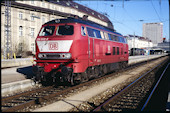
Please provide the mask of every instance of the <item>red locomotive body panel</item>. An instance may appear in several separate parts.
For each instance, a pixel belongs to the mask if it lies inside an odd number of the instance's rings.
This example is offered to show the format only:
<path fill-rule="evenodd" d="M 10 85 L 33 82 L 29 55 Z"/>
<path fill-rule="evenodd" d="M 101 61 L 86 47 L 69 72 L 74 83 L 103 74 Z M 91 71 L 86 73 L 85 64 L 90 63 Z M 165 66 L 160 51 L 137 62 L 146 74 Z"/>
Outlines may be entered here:
<path fill-rule="evenodd" d="M 64 66 L 73 70 L 73 73 L 82 73 L 86 71 L 88 67 L 98 66 L 106 64 L 110 64 L 122 62 L 128 62 L 128 46 L 123 36 L 117 33 L 111 32 L 104 29 L 99 28 L 79 22 L 58 23 L 56 22 L 57 23 L 52 23 L 44 24 L 42 27 L 36 40 L 36 60 L 34 60 L 38 63 L 36 65 L 37 67 L 41 67 L 43 68 L 43 72 L 51 72 L 52 70 L 56 70 L 57 72 L 61 72 L 61 67 Z M 112 36 L 121 37 L 122 41 L 123 42 L 111 40 Z M 51 33 L 51 35 L 45 35 L 46 31 L 47 32 Z M 61 32 L 60 29 L 64 29 Z"/>

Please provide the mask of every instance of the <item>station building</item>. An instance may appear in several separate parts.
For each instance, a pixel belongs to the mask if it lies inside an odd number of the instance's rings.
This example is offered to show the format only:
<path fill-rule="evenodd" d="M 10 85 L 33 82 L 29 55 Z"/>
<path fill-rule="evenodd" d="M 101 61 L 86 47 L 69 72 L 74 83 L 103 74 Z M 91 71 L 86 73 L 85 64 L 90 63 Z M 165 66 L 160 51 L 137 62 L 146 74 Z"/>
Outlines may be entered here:
<path fill-rule="evenodd" d="M 32 0 L 30 1 L 16 0 L 10 2 L 10 6 L 8 12 L 10 17 L 7 18 L 10 19 L 10 34 L 11 40 L 10 38 L 11 43 L 10 48 L 13 51 L 10 53 L 14 53 L 18 54 L 21 53 L 25 51 L 31 51 L 35 53 L 35 40 L 38 33 L 42 25 L 48 21 L 55 19 L 67 18 L 68 17 L 73 17 L 76 15 L 82 18 L 84 15 L 88 15 L 88 20 L 90 20 L 97 23 L 102 25 L 113 29 L 113 26 L 109 19 L 105 16 L 89 8 L 79 4 L 72 1 L 63 1 L 55 0 L 57 1 L 45 0 L 37 1 Z M 1 5 L 1 53 L 2 55 L 6 47 L 6 40 L 5 35 L 7 27 L 6 22 L 6 5 L 5 7 L 6 2 L 2 0 Z"/>
<path fill-rule="evenodd" d="M 130 35 L 126 35 L 128 36 L 124 36 L 126 37 L 129 48 L 130 51 L 132 47 L 133 48 L 137 48 L 141 49 L 153 47 L 153 45 L 152 41 L 147 38 L 141 37 L 142 36 Z"/>

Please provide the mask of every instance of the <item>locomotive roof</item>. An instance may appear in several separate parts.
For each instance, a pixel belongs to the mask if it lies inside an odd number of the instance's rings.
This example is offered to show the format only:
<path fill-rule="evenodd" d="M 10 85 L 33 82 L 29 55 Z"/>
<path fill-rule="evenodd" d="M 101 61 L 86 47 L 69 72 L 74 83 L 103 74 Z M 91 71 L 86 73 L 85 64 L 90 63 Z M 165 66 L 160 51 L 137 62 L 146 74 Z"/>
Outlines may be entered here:
<path fill-rule="evenodd" d="M 110 32 L 114 32 L 116 34 L 121 35 L 121 34 L 117 32 L 113 29 L 111 29 L 102 25 L 96 23 L 89 20 L 79 19 L 74 18 L 70 17 L 66 18 L 68 19 L 55 19 L 50 21 L 44 24 L 48 24 L 63 23 L 80 23 L 95 27 L 96 27 L 103 30 Z"/>

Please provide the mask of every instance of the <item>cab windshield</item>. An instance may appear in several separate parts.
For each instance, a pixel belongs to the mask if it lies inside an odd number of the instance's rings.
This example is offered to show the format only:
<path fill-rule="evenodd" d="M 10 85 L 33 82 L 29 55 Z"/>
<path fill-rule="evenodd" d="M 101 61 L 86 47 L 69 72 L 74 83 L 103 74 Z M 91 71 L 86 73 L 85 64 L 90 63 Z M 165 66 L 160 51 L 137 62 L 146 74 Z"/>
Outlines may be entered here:
<path fill-rule="evenodd" d="M 58 26 L 56 33 L 56 35 L 73 35 L 74 31 L 74 27 L 71 25 L 62 25 Z"/>
<path fill-rule="evenodd" d="M 55 26 L 44 26 L 41 30 L 39 34 L 39 36 L 49 36 L 53 35 L 55 28 Z"/>

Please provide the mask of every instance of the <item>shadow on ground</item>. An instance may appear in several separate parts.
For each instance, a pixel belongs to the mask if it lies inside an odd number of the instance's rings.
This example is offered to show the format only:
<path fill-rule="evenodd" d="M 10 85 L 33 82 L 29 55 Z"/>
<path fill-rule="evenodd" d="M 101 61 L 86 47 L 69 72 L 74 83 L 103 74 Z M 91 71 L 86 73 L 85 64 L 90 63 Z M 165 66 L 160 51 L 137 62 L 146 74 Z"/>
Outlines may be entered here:
<path fill-rule="evenodd" d="M 17 72 L 25 75 L 25 78 L 30 79 L 34 76 L 32 69 L 32 66 L 26 66 L 28 67 L 17 68 L 16 72 L 17 70 Z"/>

